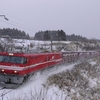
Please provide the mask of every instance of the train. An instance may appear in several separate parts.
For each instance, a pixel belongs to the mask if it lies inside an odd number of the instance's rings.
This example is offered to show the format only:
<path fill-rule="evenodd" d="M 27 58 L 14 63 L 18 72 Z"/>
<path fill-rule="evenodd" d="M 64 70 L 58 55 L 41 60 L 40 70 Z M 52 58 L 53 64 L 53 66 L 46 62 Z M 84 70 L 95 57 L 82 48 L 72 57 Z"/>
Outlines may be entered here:
<path fill-rule="evenodd" d="M 95 57 L 100 55 L 100 52 L 98 51 L 85 51 L 77 52 L 79 51 L 74 52 L 70 51 L 68 52 L 52 52 L 36 53 L 20 53 L 4 52 L 0 52 L 0 83 L 9 84 L 16 84 L 20 85 L 22 84 L 31 76 L 36 72 L 46 68 L 53 67 L 53 66 L 65 63 L 69 63 L 78 61 L 79 60 L 87 59 Z"/>

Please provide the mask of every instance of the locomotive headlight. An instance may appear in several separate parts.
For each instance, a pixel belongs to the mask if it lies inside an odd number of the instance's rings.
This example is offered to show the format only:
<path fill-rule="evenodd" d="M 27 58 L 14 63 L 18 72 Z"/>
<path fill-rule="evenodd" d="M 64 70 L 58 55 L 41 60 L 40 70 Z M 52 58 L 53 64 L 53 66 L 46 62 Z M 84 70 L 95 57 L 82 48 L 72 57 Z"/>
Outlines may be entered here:
<path fill-rule="evenodd" d="M 14 73 L 17 73 L 17 71 L 14 71 Z"/>
<path fill-rule="evenodd" d="M 4 69 L 3 69 L 0 71 L 4 72 Z"/>
<path fill-rule="evenodd" d="M 9 53 L 9 55 L 13 56 L 13 53 Z"/>

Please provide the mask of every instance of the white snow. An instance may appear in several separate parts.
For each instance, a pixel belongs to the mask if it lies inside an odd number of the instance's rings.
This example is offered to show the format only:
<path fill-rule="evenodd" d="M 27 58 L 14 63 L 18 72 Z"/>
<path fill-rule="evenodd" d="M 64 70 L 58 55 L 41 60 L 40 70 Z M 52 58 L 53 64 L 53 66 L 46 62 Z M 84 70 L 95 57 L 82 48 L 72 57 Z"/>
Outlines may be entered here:
<path fill-rule="evenodd" d="M 33 100 L 64 100 L 65 100 L 66 97 L 66 100 L 67 100 L 71 100 L 71 98 L 68 92 L 65 93 L 65 92 L 61 90 L 56 86 L 54 85 L 48 88 L 49 87 L 45 87 L 45 83 L 46 83 L 48 77 L 54 74 L 64 71 L 68 69 L 69 70 L 71 70 L 75 64 L 78 64 L 76 63 L 72 64 L 71 64 L 55 66 L 53 68 L 49 68 L 42 71 L 36 72 L 34 76 L 33 76 L 24 84 L 16 89 L 6 89 L 0 90 L 0 100 L 32 100 L 31 98 L 33 98 Z M 13 41 L 16 46 L 22 46 L 24 45 L 26 47 L 32 43 L 36 45 L 43 44 L 45 44 L 45 43 L 44 41 L 24 40 L 16 40 L 16 39 Z M 89 80 L 89 84 L 90 88 L 97 87 L 97 78 L 91 78 L 90 76 Z M 75 95 L 79 96 L 79 95 L 78 91 L 76 94 L 76 89 L 75 91 L 72 87 L 71 90 L 71 94 L 75 94 Z M 83 76 L 87 78 L 87 73 L 82 73 Z M 97 63 L 92 61 L 91 60 L 91 64 L 94 65 Z M 50 41 L 48 42 L 46 42 L 46 44 L 51 44 L 50 43 Z M 7 93 L 6 95 L 2 95 L 6 93 Z M 3 39 L 0 40 L 4 41 Z M 71 42 L 66 42 L 69 43 Z"/>
<path fill-rule="evenodd" d="M 39 96 L 41 91 L 46 92 L 43 94 L 47 94 L 45 98 L 49 98 L 48 97 L 50 98 L 47 100 L 56 100 L 58 98 L 58 94 L 60 99 L 61 97 L 62 91 L 60 90 L 56 87 L 54 86 L 50 88 L 52 89 L 47 90 L 49 91 L 45 90 L 43 83 L 44 85 L 48 77 L 52 75 L 53 74 L 59 73 L 59 72 L 67 70 L 65 69 L 70 69 L 76 64 L 71 64 L 69 65 L 62 65 L 56 66 L 52 68 L 49 68 L 45 70 L 38 72 L 34 73 L 36 74 L 30 78 L 27 82 L 27 83 L 24 84 L 18 88 L 13 90 L 5 95 L 3 98 L 3 100 L 7 100 L 8 97 L 9 99 L 13 97 L 15 98 L 19 97 L 23 99 L 24 100 L 26 94 L 28 98 L 29 96 L 30 98 L 31 94 L 38 94 L 37 97 Z M 0 90 L 0 95 L 10 90 L 12 89 L 2 89 L 4 90 Z M 43 96 L 41 99 L 38 100 L 42 100 Z M 64 93 L 63 96 L 65 96 Z M 2 98 L 1 96 L 0 98 Z"/>

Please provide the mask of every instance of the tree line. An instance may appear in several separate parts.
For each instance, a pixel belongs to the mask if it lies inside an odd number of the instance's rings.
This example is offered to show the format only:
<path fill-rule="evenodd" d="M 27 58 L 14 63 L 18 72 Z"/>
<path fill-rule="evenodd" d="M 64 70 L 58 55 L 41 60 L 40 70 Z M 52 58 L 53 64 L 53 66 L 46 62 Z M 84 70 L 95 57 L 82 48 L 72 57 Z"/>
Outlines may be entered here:
<path fill-rule="evenodd" d="M 86 42 L 90 42 L 99 41 L 100 43 L 100 40 L 94 39 L 87 39 L 87 38 L 80 35 L 71 34 L 71 35 L 66 34 L 63 30 L 59 30 L 55 31 L 45 30 L 47 31 L 40 31 L 36 33 L 35 32 L 34 40 L 36 36 L 37 37 L 39 38 L 37 39 L 44 40 L 50 40 L 50 37 L 51 35 L 53 40 L 57 40 L 72 41 L 77 41 Z M 2 28 L 4 29 L 0 29 L 0 37 L 7 35 L 11 37 L 11 38 L 22 39 L 30 39 L 31 38 L 28 33 L 27 33 L 24 31 L 19 30 L 14 28 L 13 29 L 7 28 Z M 43 37 L 42 39 L 40 38 Z"/>
<path fill-rule="evenodd" d="M 12 38 L 18 38 L 18 39 L 22 38 L 23 40 L 23 38 L 28 39 L 30 38 L 29 34 L 24 32 L 24 31 L 19 30 L 14 28 L 13 29 L 7 28 L 2 28 L 4 29 L 0 29 L 0 35 L 1 37 L 4 36 L 8 35 L 9 36 Z"/>

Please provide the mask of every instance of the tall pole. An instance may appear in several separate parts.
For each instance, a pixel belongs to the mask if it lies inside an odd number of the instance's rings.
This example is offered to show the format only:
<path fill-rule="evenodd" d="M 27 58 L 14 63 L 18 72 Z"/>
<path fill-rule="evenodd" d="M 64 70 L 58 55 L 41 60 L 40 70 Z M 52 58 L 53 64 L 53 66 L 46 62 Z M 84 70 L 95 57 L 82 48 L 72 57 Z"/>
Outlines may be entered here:
<path fill-rule="evenodd" d="M 51 39 L 51 52 L 52 50 L 52 37 Z"/>
<path fill-rule="evenodd" d="M 51 51 L 53 51 L 53 46 L 52 48 L 53 44 L 52 41 L 53 43 L 53 37 L 51 32 L 50 38 L 51 42 Z"/>
<path fill-rule="evenodd" d="M 8 21 L 9 19 L 4 15 L 0 15 L 0 17 L 4 17 L 4 19 Z"/>

